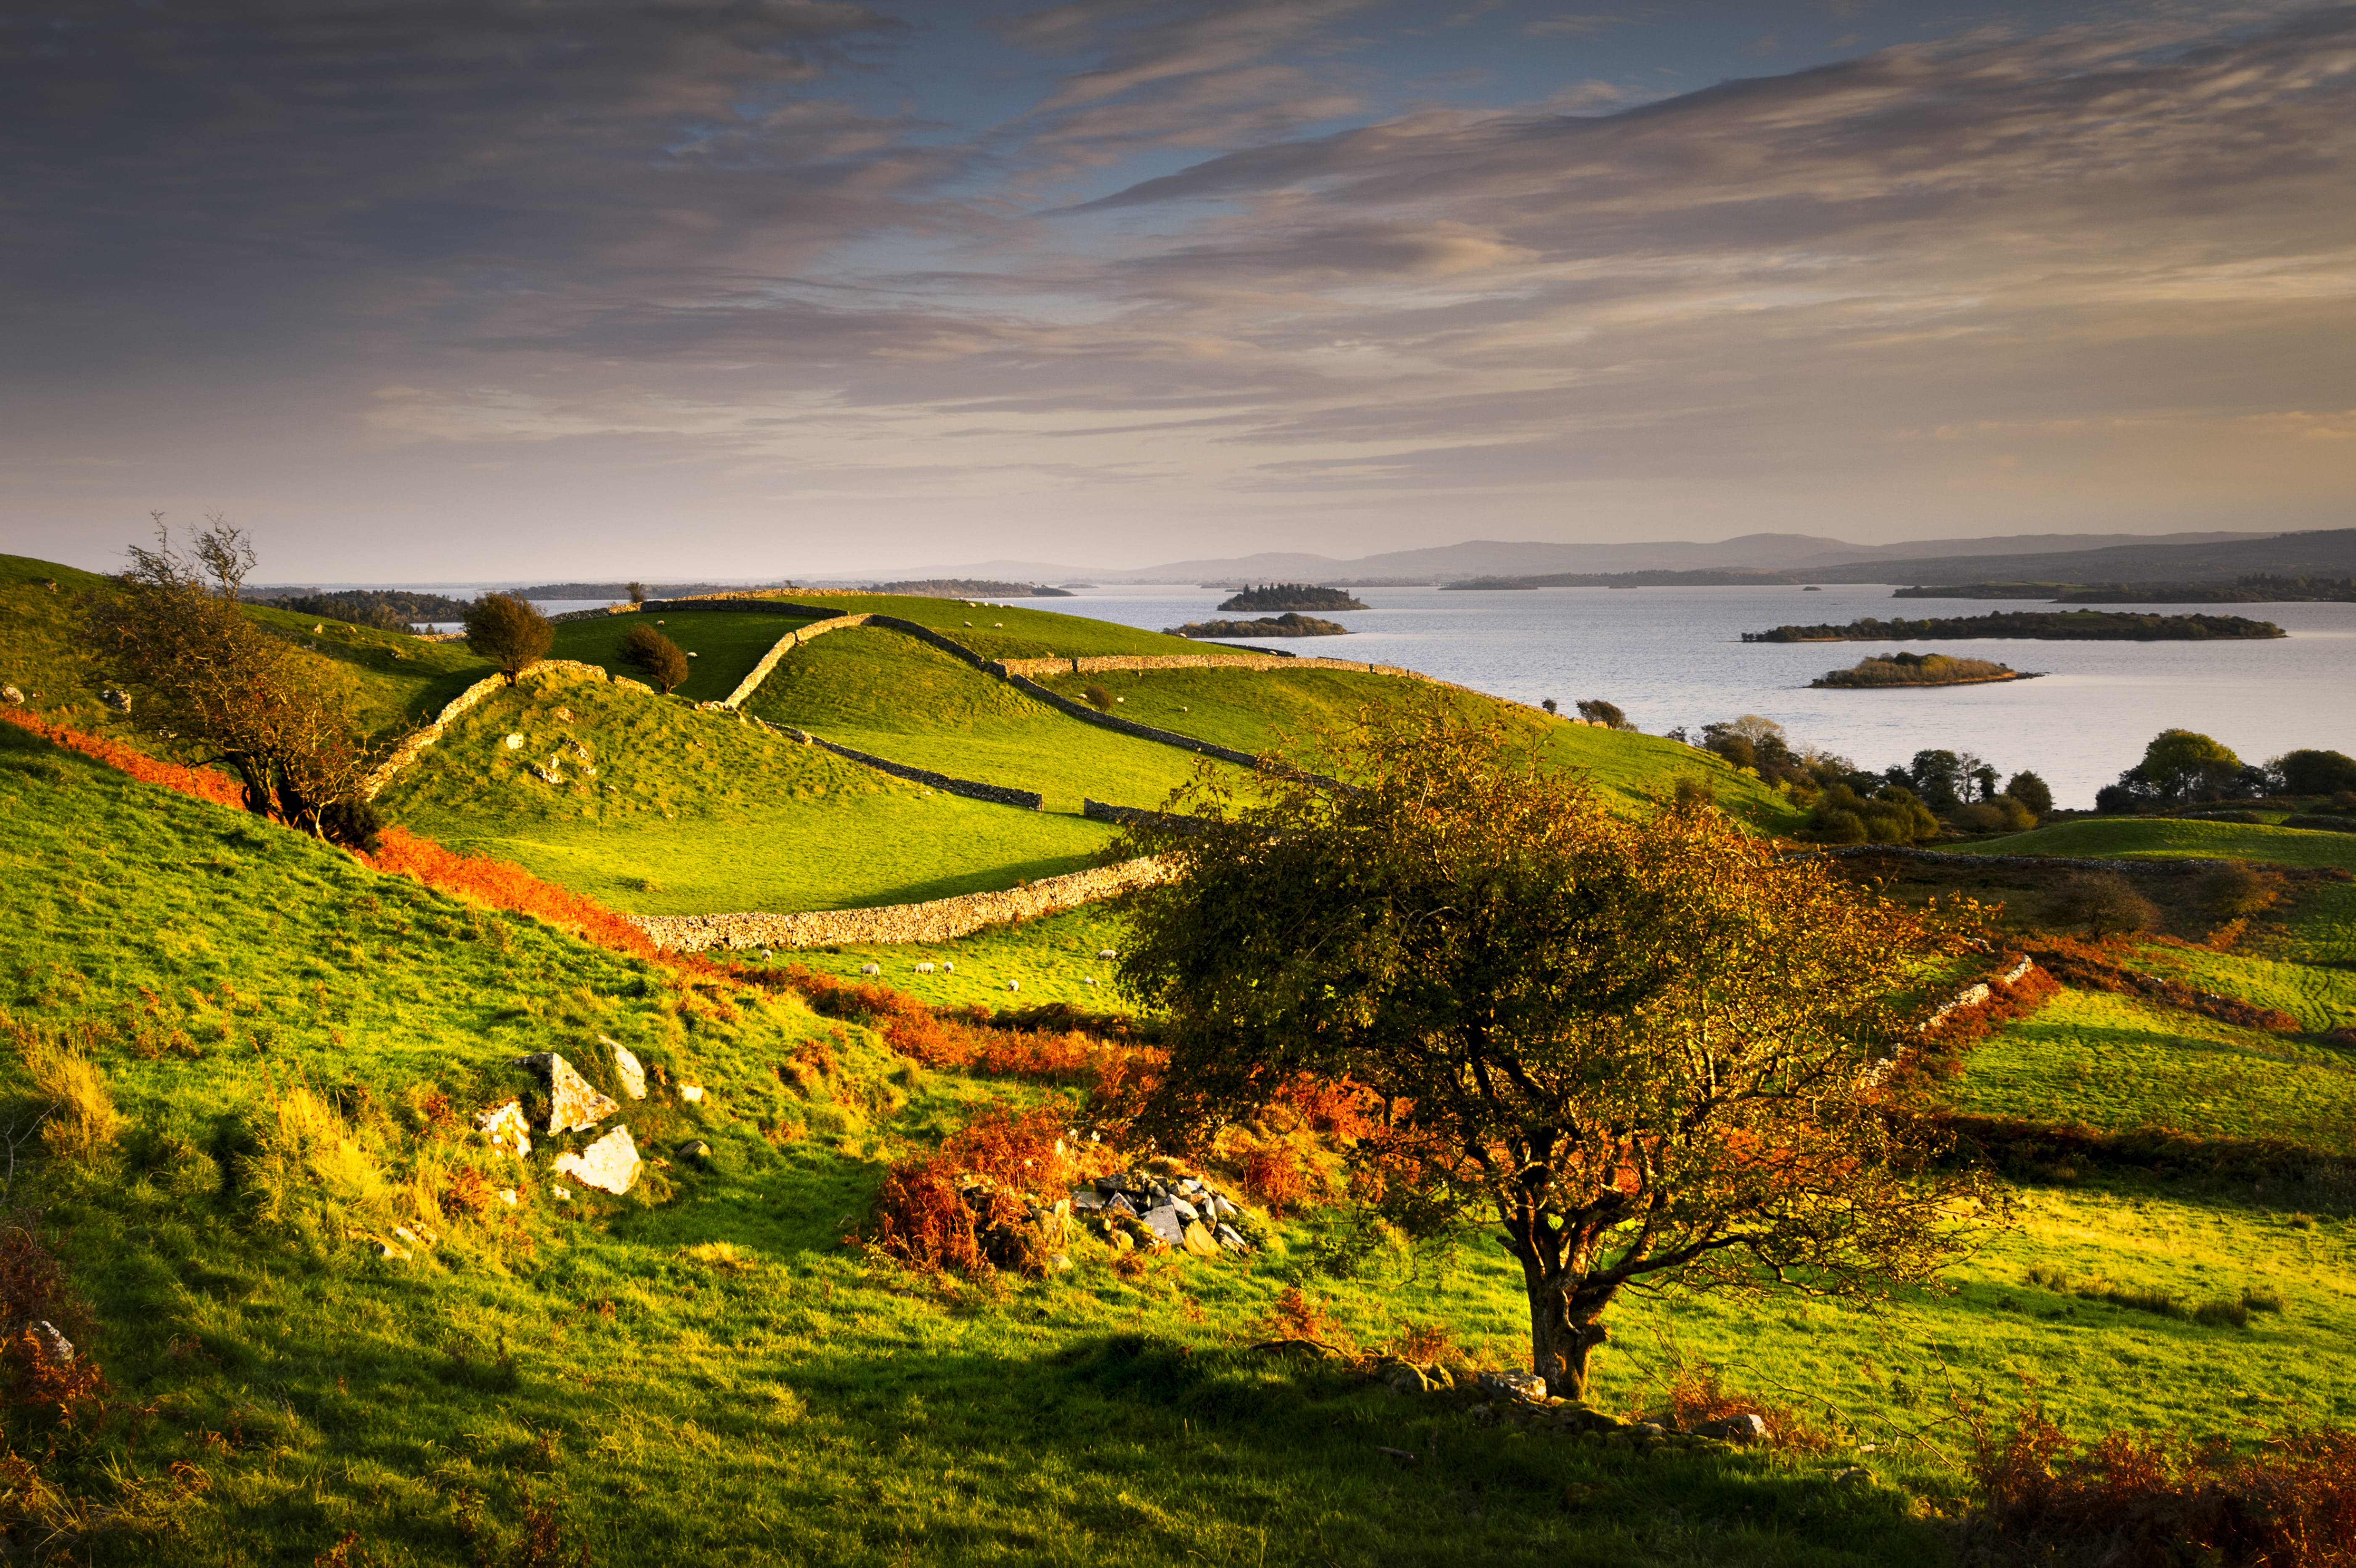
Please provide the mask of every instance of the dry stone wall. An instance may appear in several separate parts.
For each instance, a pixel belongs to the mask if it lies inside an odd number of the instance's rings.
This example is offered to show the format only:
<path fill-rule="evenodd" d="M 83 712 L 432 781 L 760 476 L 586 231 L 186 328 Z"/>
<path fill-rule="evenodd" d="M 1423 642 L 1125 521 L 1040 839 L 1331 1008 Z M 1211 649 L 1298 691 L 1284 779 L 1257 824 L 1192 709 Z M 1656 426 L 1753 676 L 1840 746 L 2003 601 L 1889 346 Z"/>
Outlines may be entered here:
<path fill-rule="evenodd" d="M 946 941 L 991 926 L 1031 918 L 1167 880 L 1173 872 L 1159 861 L 1147 858 L 1041 880 L 1009 891 L 980 893 L 921 903 L 861 909 L 781 914 L 754 912 L 695 916 L 624 916 L 664 950 L 697 950 L 706 949 L 792 949 L 850 943 L 912 943 Z"/>
<path fill-rule="evenodd" d="M 398 773 L 413 764 L 424 749 L 437 741 L 449 725 L 508 683 L 504 675 L 493 675 L 475 683 L 446 704 L 427 725 L 405 737 L 390 756 L 370 773 L 360 788 L 360 799 L 372 800 Z M 549 681 L 579 680 L 607 681 L 608 673 L 600 667 L 573 660 L 543 660 L 523 672 L 518 683 Z M 636 682 L 616 683 L 649 690 Z"/>

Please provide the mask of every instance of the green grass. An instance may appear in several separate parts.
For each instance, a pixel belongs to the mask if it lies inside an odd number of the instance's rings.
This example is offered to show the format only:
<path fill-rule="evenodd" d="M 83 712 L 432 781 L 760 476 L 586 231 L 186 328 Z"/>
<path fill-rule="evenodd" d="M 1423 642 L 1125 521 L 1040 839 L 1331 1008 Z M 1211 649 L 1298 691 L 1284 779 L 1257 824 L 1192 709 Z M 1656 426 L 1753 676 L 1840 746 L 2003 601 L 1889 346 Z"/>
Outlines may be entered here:
<path fill-rule="evenodd" d="M 981 607 L 952 600 L 914 596 L 815 593 L 793 595 L 791 600 L 841 614 L 876 613 L 905 619 L 937 631 L 988 659 L 1138 654 L 1203 653 L 1202 646 L 1179 638 L 1065 613 L 1014 606 Z"/>
<path fill-rule="evenodd" d="M 1968 854 L 2037 854 L 2103 858 L 2137 856 L 2244 859 L 2297 866 L 2356 869 L 2356 834 L 2170 819 L 2120 817 L 2068 822 L 1960 846 Z"/>
<path fill-rule="evenodd" d="M 626 614 L 559 623 L 551 657 L 595 664 L 614 674 L 644 681 L 644 675 L 621 660 L 621 644 L 630 629 L 642 621 L 652 621 L 684 650 L 693 653 L 690 677 L 674 693 L 695 703 L 726 699 L 777 640 L 810 619 L 775 613 L 680 610 L 657 616 Z"/>
<path fill-rule="evenodd" d="M 932 1005 L 1023 1008 L 1049 1003 L 1067 1003 L 1098 1014 L 1126 1011 L 1125 999 L 1112 986 L 1116 963 L 1095 956 L 1104 950 L 1121 950 L 1127 946 L 1126 924 L 1103 906 L 1091 904 L 1012 925 L 992 927 L 950 941 L 923 944 L 852 944 L 781 952 L 776 961 L 799 963 L 814 972 L 858 980 L 862 964 L 875 961 L 883 972 L 873 979 Z M 955 964 L 955 972 L 917 973 L 916 966 L 923 962 Z M 1008 993 L 1009 981 L 1019 983 L 1020 993 Z"/>
<path fill-rule="evenodd" d="M 1012 886 L 1015 881 L 1079 870 L 1113 833 L 1106 824 L 976 801 L 927 789 L 763 731 L 747 722 L 594 682 L 527 682 L 473 708 L 383 793 L 381 806 L 394 821 L 454 847 L 491 854 L 625 911 L 656 914 L 832 908 L 916 901 Z M 555 758 L 566 782 L 551 787 L 529 770 Z M 527 737 L 517 751 L 504 746 L 509 733 Z"/>
<path fill-rule="evenodd" d="M 1076 701 L 1091 684 L 1120 701 L 1113 710 L 1119 716 L 1255 754 L 1274 749 L 1319 767 L 1316 731 L 1347 726 L 1363 709 L 1398 701 L 1403 694 L 1431 689 L 1396 677 L 1320 670 L 1259 671 L 1227 669 L 1182 669 L 1055 676 L 1042 683 Z M 1789 831 L 1805 818 L 1783 794 L 1716 756 L 1665 738 L 1553 721 L 1525 708 L 1467 693 L 1459 699 L 1496 711 L 1515 732 L 1539 741 L 1555 764 L 1581 769 L 1609 798 L 1633 809 L 1671 792 L 1680 776 L 1707 780 L 1726 810 L 1763 832 Z"/>
<path fill-rule="evenodd" d="M 528 919 L 483 915 L 239 814 L 162 794 L 0 729 L 0 891 L 10 1013 L 38 1025 L 101 1024 L 96 1053 L 131 1121 L 119 1163 L 26 1175 L 102 1325 L 91 1344 L 125 1402 L 166 1401 L 128 1465 L 159 1483 L 176 1461 L 202 1466 L 209 1482 L 168 1536 L 105 1546 L 121 1561 L 306 1564 L 352 1530 L 370 1562 L 471 1562 L 486 1529 L 513 1541 L 526 1495 L 551 1501 L 600 1564 L 705 1562 L 1171 1563 L 1916 1563 L 1941 1550 L 1904 1495 L 1956 1496 L 1946 1391 L 2035 1391 L 2076 1428 L 2169 1423 L 2205 1434 L 2253 1419 L 2356 1421 L 2356 1231 L 2340 1219 L 2304 1226 L 2186 1186 L 2032 1191 L 2022 1224 L 1929 1291 L 1862 1316 L 1790 1298 L 1632 1300 L 1616 1308 L 1598 1391 L 1610 1404 L 1636 1403 L 1678 1353 L 1722 1361 L 1736 1380 L 1802 1403 L 1875 1451 L 1649 1461 L 1472 1426 L 1461 1413 L 1250 1357 L 1236 1347 L 1287 1283 L 1325 1295 L 1363 1341 L 1435 1319 L 1501 1363 L 1517 1357 L 1526 1320 L 1514 1271 L 1484 1237 L 1410 1251 L 1330 1210 L 1284 1226 L 1271 1253 L 1121 1279 L 1084 1245 L 1070 1274 L 944 1296 L 838 1243 L 894 1148 L 935 1137 L 984 1096 L 1027 1092 L 897 1065 L 862 1029 L 822 1024 L 788 1001 L 744 1002 L 724 1020 L 661 970 L 594 950 Z M 381 1262 L 343 1236 L 342 1221 L 383 1222 L 385 1195 L 309 1193 L 286 1219 L 259 1212 L 253 1134 L 293 1083 L 327 1093 L 385 1187 L 499 1160 L 421 1114 L 432 1090 L 466 1112 L 524 1089 L 512 1056 L 553 1047 L 605 1080 L 599 1032 L 712 1092 L 695 1107 L 660 1094 L 626 1112 L 649 1155 L 695 1135 L 717 1151 L 711 1171 L 674 1157 L 628 1197 L 549 1202 L 546 1139 L 514 1221 L 450 1220 L 431 1255 Z M 2165 1319 L 2026 1283 L 2029 1269 L 2201 1301 L 2265 1285 L 2288 1305 L 2239 1330 Z M 1045 970 L 1099 935 L 1085 910 L 953 946 Z M 844 1069 L 806 1099 L 771 1067 L 827 1035 Z M 1837 1488 L 1830 1474 L 1856 1463 L 1885 1485 Z M 77 1477 L 109 1498 L 95 1454 Z M 1402 1469 L 1380 1446 L 1425 1455 Z"/>
<path fill-rule="evenodd" d="M 2356 1131 L 2356 1053 L 2303 1042 L 2293 1036 L 2242 1028 L 2121 996 L 2072 990 L 1972 1051 L 1954 1090 L 1954 1104 L 1965 1111 L 2117 1130 L 2160 1126 L 2205 1136 L 2284 1139 L 2341 1154 Z"/>
<path fill-rule="evenodd" d="M 1154 806 L 1192 776 L 1201 758 L 1183 749 L 1119 734 L 1073 718 L 930 645 L 888 629 L 861 628 L 830 633 L 788 653 L 745 705 L 745 712 L 889 758 L 957 777 L 1040 792 L 1053 812 L 1078 812 L 1084 797 L 1123 805 Z"/>

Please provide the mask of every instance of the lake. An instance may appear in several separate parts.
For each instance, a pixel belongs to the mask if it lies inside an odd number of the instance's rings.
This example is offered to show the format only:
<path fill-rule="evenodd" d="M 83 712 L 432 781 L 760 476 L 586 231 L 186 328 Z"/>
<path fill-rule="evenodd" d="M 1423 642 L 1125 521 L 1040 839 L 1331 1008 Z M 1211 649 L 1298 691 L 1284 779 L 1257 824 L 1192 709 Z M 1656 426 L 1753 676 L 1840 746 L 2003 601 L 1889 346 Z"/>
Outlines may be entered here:
<path fill-rule="evenodd" d="M 2252 762 L 2307 746 L 2356 753 L 2356 605 L 2104 606 L 2099 608 L 2244 615 L 2285 627 L 2289 638 L 2265 641 L 2090 642 L 1956 639 L 1906 643 L 1743 644 L 1740 635 L 1784 624 L 1961 615 L 2047 607 L 2038 602 L 1892 598 L 1890 585 L 1850 585 L 1806 592 L 1796 586 L 1465 591 L 1423 587 L 1353 589 L 1368 611 L 1317 613 L 1351 628 L 1350 637 L 1286 639 L 1275 645 L 1302 653 L 1396 664 L 1523 702 L 1609 699 L 1650 734 L 1756 713 L 1782 724 L 1793 744 L 1821 746 L 1877 770 L 1930 746 L 1975 752 L 2004 771 L 2036 770 L 2065 807 L 2091 807 L 2094 791 L 2136 762 L 2158 730 L 2181 726 L 2212 736 Z M 1810 690 L 1809 680 L 1899 646 L 1997 660 L 2043 678 L 1989 685 L 1895 691 Z M 1226 591 L 1160 585 L 1079 589 L 1075 598 L 1023 602 L 1155 630 L 1212 617 Z"/>

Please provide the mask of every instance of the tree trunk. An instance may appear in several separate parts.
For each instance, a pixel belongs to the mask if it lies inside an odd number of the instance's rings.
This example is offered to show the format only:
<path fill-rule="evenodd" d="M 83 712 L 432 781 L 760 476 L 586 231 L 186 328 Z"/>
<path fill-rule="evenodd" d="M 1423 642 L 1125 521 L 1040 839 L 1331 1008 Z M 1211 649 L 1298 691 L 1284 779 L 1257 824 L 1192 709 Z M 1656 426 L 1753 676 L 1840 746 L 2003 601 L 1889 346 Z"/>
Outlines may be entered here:
<path fill-rule="evenodd" d="M 1609 1338 L 1608 1331 L 1596 1316 L 1577 1316 L 1559 1285 L 1547 1285 L 1531 1292 L 1532 1370 L 1547 1382 L 1549 1391 L 1558 1397 L 1577 1401 L 1586 1398 L 1592 1350 Z"/>

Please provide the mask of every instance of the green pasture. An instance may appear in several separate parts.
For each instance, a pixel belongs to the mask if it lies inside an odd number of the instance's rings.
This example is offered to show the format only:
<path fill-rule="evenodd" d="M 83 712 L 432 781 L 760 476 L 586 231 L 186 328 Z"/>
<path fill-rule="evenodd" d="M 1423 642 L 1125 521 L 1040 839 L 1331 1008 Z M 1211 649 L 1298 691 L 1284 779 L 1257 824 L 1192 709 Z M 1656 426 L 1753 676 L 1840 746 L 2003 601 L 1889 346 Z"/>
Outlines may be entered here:
<path fill-rule="evenodd" d="M 949 941 L 916 944 L 844 944 L 777 952 L 775 961 L 847 979 L 870 979 L 934 1005 L 1016 1009 L 1060 1002 L 1101 1014 L 1128 1011 L 1127 1000 L 1113 987 L 1115 962 L 1096 956 L 1106 950 L 1119 951 L 1127 945 L 1126 926 L 1105 904 L 1082 906 L 1020 923 L 991 927 Z M 879 964 L 880 975 L 863 978 L 860 972 L 868 961 Z M 916 964 L 935 963 L 933 973 L 918 973 Z"/>
<path fill-rule="evenodd" d="M 593 681 L 530 678 L 471 709 L 383 792 L 380 805 L 393 821 L 451 847 L 491 854 L 627 912 L 662 914 L 831 908 L 917 901 L 988 889 L 1082 868 L 1113 831 L 1103 823 L 981 802 L 928 789 L 766 732 L 747 721 Z M 544 783 L 530 769 L 553 765 L 562 783 Z"/>
<path fill-rule="evenodd" d="M 551 657 L 595 664 L 614 675 L 644 680 L 644 675 L 621 659 L 622 643 L 632 628 L 645 621 L 653 623 L 691 657 L 690 678 L 672 693 L 692 702 L 717 702 L 726 698 L 779 639 L 811 618 L 772 613 L 698 610 L 614 615 L 558 623 Z"/>
<path fill-rule="evenodd" d="M 1956 846 L 1968 854 L 2033 854 L 2098 858 L 2129 857 L 2234 858 L 2306 867 L 2335 867 L 2356 871 L 2356 834 L 2276 827 L 2158 818 L 2108 817 L 2057 822 L 2025 832 L 1993 838 Z"/>
<path fill-rule="evenodd" d="M 1954 1094 L 1957 1107 L 1966 1111 L 2115 1130 L 2159 1127 L 2206 1136 L 2285 1139 L 2334 1154 L 2347 1152 L 2356 1133 L 2356 1051 L 2303 1041 L 2297 1036 L 2239 1027 L 2123 996 L 2072 990 L 1970 1052 Z"/>
<path fill-rule="evenodd" d="M 0 1003 L 22 1028 L 79 1026 L 128 1117 L 116 1151 L 87 1167 L 45 1162 L 20 1178 L 99 1316 L 89 1343 L 124 1402 L 165 1402 L 127 1455 L 112 1435 L 68 1453 L 62 1473 L 103 1503 L 131 1477 L 166 1488 L 175 1463 L 204 1471 L 169 1532 L 94 1541 L 93 1561 L 309 1564 L 350 1532 L 369 1563 L 509 1561 L 533 1507 L 600 1563 L 1138 1563 L 1909 1564 L 1939 1559 L 1941 1536 L 1919 1516 L 1959 1496 L 1954 1394 L 2040 1399 L 2068 1424 L 2245 1434 L 2253 1423 L 2356 1420 L 2356 1232 L 2344 1219 L 2281 1215 L 2191 1183 L 2030 1189 L 2020 1219 L 1929 1291 L 1859 1314 L 1793 1296 L 1629 1299 L 1599 1366 L 1603 1402 L 1639 1408 L 1680 1358 L 1704 1358 L 1835 1433 L 1835 1450 L 1652 1460 L 1475 1425 L 1447 1402 L 1400 1398 L 1241 1348 L 1282 1288 L 1321 1295 L 1361 1344 L 1433 1322 L 1491 1365 L 1517 1360 L 1527 1325 L 1514 1270 L 1483 1234 L 1414 1249 L 1333 1208 L 1280 1223 L 1269 1252 L 1119 1273 L 1085 1240 L 1066 1274 L 944 1291 L 842 1245 L 894 1151 L 937 1137 L 983 1099 L 1041 1093 L 919 1069 L 786 999 L 712 1006 L 687 975 L 593 950 L 530 919 L 482 913 L 238 813 L 164 794 L 0 729 L 0 913 L 8 933 Z M 537 1090 L 511 1058 L 554 1048 L 615 1092 L 599 1034 L 663 1069 L 652 1096 L 622 1111 L 650 1165 L 628 1197 L 552 1199 L 552 1138 L 518 1167 L 463 1130 L 473 1111 Z M 348 1232 L 383 1233 L 466 1170 L 522 1186 L 519 1207 L 439 1219 L 437 1243 L 389 1261 Z M 1083 911 L 943 947 L 976 963 L 1082 966 L 1101 917 Z M 2286 1309 L 2222 1327 L 2111 1304 L 2105 1291 L 2194 1305 L 2271 1291 Z M 526 691 L 484 720 L 536 728 L 600 689 L 579 682 Z M 334 1110 L 312 1143 L 289 1143 L 282 1108 L 299 1087 Z M 2027 1113 L 2035 1101 L 1992 1090 L 1987 1103 Z M 1874 1484 L 1833 1485 L 1853 1465 Z"/>
<path fill-rule="evenodd" d="M 1202 653 L 1202 645 L 1177 637 L 1126 627 L 1077 615 L 1012 605 L 991 606 L 917 596 L 813 592 L 793 594 L 791 601 L 826 609 L 831 614 L 883 614 L 907 620 L 942 633 L 986 659 L 1142 654 Z"/>
<path fill-rule="evenodd" d="M 1155 806 L 1189 778 L 1203 758 L 1181 748 L 1120 734 L 1077 720 L 918 639 L 885 628 L 865 628 L 831 632 L 789 652 L 744 707 L 746 713 L 896 761 L 957 777 L 1040 792 L 1050 812 L 1076 813 L 1086 797 L 1120 805 Z M 1228 765 L 1214 764 L 1240 779 L 1246 776 Z"/>

